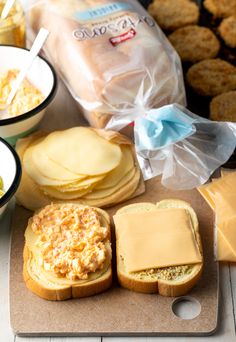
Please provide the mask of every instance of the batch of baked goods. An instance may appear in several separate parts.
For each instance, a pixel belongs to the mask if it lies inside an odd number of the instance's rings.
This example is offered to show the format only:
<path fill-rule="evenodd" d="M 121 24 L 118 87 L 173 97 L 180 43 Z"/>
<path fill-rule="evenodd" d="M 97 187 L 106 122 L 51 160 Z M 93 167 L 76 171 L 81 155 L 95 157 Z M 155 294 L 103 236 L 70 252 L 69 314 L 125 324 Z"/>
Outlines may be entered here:
<path fill-rule="evenodd" d="M 201 7 L 191 0 L 154 0 L 149 6 L 149 13 L 153 15 L 159 25 L 167 34 L 170 41 L 180 56 L 186 73 L 186 82 L 187 86 L 192 88 L 194 92 L 202 96 L 211 98 L 209 109 L 204 107 L 205 115 L 209 114 L 211 120 L 220 121 L 236 121 L 235 107 L 236 105 L 236 82 L 235 78 L 236 72 L 235 56 L 236 40 L 236 0 L 221 1 L 213 0 L 205 0 L 201 2 Z"/>
<path fill-rule="evenodd" d="M 147 293 L 158 293 L 164 296 L 182 296 L 195 286 L 200 278 L 204 267 L 204 256 L 197 214 L 191 204 L 175 197 L 162 200 L 155 193 L 156 201 L 140 202 L 138 196 L 145 192 L 145 181 L 163 174 L 162 183 L 173 189 L 192 189 L 206 182 L 212 173 L 230 157 L 236 147 L 236 128 L 232 122 L 213 123 L 187 111 L 182 69 L 180 61 L 193 63 L 186 75 L 187 82 L 195 91 L 204 96 L 215 96 L 211 103 L 211 118 L 217 120 L 222 117 L 226 121 L 236 121 L 236 67 L 218 58 L 220 42 L 217 36 L 209 28 L 197 25 L 200 16 L 199 7 L 192 0 L 154 0 L 149 7 L 150 16 L 136 0 L 121 2 L 110 0 L 59 0 L 37 1 L 28 14 L 31 33 L 37 33 L 42 26 L 51 31 L 44 51 L 53 65 L 38 65 L 38 75 L 42 74 L 43 84 L 41 88 L 36 87 L 31 74 L 23 83 L 8 110 L 11 117 L 0 117 L 4 127 L 9 125 L 8 142 L 17 140 L 15 148 L 21 163 L 22 177 L 16 196 L 17 204 L 33 212 L 26 226 L 23 256 L 23 276 L 26 286 L 39 297 L 49 300 L 61 300 L 91 296 L 109 289 L 113 282 L 112 273 L 117 275 L 120 286 L 132 291 Z M 229 205 L 235 198 L 226 191 L 236 186 L 236 172 L 211 183 L 199 187 L 199 191 L 216 212 L 218 237 L 217 260 L 235 261 L 236 242 L 233 236 L 236 217 L 236 208 Z M 77 126 L 68 129 L 49 131 L 37 130 L 38 121 L 27 122 L 41 113 L 42 106 L 46 107 L 52 99 L 56 88 L 54 67 L 90 123 L 91 127 Z M 234 48 L 234 17 L 228 17 L 236 7 L 236 1 L 227 2 L 232 8 L 223 1 L 204 0 L 204 6 L 216 17 L 225 18 L 218 29 L 226 44 Z M 0 79 L 0 107 L 4 106 L 18 70 L 14 68 L 7 70 Z M 131 137 L 123 136 L 119 131 L 128 126 L 132 132 Z M 109 215 L 109 208 L 119 204 L 119 208 L 114 215 Z M 154 21 L 168 33 L 169 42 Z M 0 177 L 0 198 L 3 186 Z M 132 198 L 132 204 L 124 203 Z M 111 262 L 114 255 L 117 262 Z"/>

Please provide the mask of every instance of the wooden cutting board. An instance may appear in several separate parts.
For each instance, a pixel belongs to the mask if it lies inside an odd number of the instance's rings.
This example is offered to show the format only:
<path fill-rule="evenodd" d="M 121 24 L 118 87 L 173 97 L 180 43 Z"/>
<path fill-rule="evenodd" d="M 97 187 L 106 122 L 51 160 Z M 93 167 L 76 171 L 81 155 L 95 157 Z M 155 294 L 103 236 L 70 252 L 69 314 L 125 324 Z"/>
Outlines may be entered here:
<path fill-rule="evenodd" d="M 26 287 L 22 278 L 22 256 L 24 240 L 24 231 L 31 213 L 17 205 L 12 222 L 12 238 L 10 258 L 10 319 L 13 330 L 17 335 L 53 336 L 57 335 L 64 336 L 76 335 L 81 336 L 115 336 L 142 335 L 146 336 L 173 335 L 208 335 L 214 332 L 217 326 L 218 300 L 218 267 L 213 258 L 213 214 L 211 210 L 196 190 L 175 192 L 168 190 L 161 186 L 159 177 L 146 182 L 146 193 L 125 203 L 127 204 L 144 201 L 156 202 L 163 199 L 172 198 L 178 198 L 190 202 L 198 215 L 204 251 L 204 271 L 201 279 L 195 288 L 189 293 L 188 298 L 199 302 L 201 307 L 201 313 L 194 319 L 182 319 L 173 314 L 172 307 L 175 298 L 165 298 L 155 294 L 154 295 L 140 294 L 123 289 L 118 286 L 115 274 L 112 288 L 106 292 L 89 298 L 68 300 L 63 302 L 49 302 L 38 297 L 30 292 Z M 111 215 L 122 205 L 120 205 L 108 210 Z"/>

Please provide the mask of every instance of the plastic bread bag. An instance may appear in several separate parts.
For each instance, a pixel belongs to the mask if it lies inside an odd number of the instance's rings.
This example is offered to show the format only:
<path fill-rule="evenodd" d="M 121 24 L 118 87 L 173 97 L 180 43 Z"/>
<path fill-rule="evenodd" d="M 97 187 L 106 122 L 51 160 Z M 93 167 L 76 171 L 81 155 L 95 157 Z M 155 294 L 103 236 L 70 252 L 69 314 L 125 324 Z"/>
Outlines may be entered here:
<path fill-rule="evenodd" d="M 28 18 L 35 34 L 43 26 L 51 32 L 45 48 L 46 54 L 69 89 L 74 98 L 82 108 L 89 123 L 94 127 L 103 128 L 112 115 L 123 115 L 129 113 L 135 105 L 141 88 L 143 88 L 145 95 L 145 106 L 149 108 L 157 108 L 164 105 L 176 102 L 185 105 L 185 93 L 180 59 L 177 54 L 155 22 L 136 0 L 123 1 L 105 0 L 49 0 L 45 1 L 36 1 L 29 12 Z"/>
<path fill-rule="evenodd" d="M 145 180 L 162 174 L 162 185 L 177 190 L 194 188 L 206 182 L 213 171 L 226 162 L 236 147 L 236 132 L 235 125 L 228 123 L 217 123 L 198 117 L 185 109 L 185 93 L 180 60 L 177 54 L 153 20 L 136 0 L 119 2 L 110 0 L 49 0 L 36 2 L 30 11 L 30 21 L 35 33 L 42 25 L 51 32 L 47 44 L 46 52 L 75 99 L 85 112 L 88 120 L 92 126 L 120 130 L 130 124 L 134 124 L 135 145 L 138 158 Z"/>

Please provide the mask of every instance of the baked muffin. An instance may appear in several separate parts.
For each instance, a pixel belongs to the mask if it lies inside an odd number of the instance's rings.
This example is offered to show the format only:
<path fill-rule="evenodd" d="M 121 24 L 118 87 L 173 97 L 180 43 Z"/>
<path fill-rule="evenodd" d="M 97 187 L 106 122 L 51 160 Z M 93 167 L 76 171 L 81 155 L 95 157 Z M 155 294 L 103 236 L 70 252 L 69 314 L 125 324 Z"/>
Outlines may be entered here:
<path fill-rule="evenodd" d="M 236 67 L 225 61 L 220 59 L 208 59 L 197 63 L 190 67 L 187 73 L 186 77 L 188 84 L 192 87 L 194 91 L 200 95 L 205 96 L 215 96 L 222 93 L 236 89 Z"/>
<path fill-rule="evenodd" d="M 196 24 L 199 18 L 199 9 L 197 5 L 193 1 L 189 0 L 155 0 L 148 6 L 148 11 L 154 18 L 162 29 L 169 31 L 172 31 L 176 29 L 187 25 Z"/>
<path fill-rule="evenodd" d="M 236 12 L 235 15 L 227 18 L 223 19 L 218 29 L 219 32 L 226 45 L 227 45 L 232 48 L 236 48 Z"/>
<path fill-rule="evenodd" d="M 178 29 L 168 36 L 171 43 L 174 47 L 180 56 L 181 60 L 185 62 L 190 62 L 194 63 L 206 59 L 215 58 L 219 52 L 220 46 L 219 41 L 213 32 L 209 29 L 205 27 L 201 27 L 196 25 L 190 25 Z"/>
<path fill-rule="evenodd" d="M 236 14 L 236 0 L 204 0 L 203 5 L 204 3 L 204 7 L 216 18 L 230 17 L 232 14 Z"/>
<path fill-rule="evenodd" d="M 229 91 L 231 92 L 224 93 L 217 96 L 213 98 L 210 104 L 210 119 L 216 121 L 227 121 L 236 122 L 236 91 Z"/>

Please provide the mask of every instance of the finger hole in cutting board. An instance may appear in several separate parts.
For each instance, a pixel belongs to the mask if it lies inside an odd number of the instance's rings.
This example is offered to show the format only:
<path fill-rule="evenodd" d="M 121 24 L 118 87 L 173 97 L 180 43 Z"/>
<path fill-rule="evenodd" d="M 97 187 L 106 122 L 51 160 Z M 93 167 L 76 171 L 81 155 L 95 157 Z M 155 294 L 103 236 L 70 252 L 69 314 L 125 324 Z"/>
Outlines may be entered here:
<path fill-rule="evenodd" d="M 182 319 L 186 320 L 190 320 L 196 318 L 201 312 L 201 305 L 198 300 L 190 296 L 186 296 L 178 298 L 172 302 L 172 310 L 175 315 L 176 316 Z"/>

